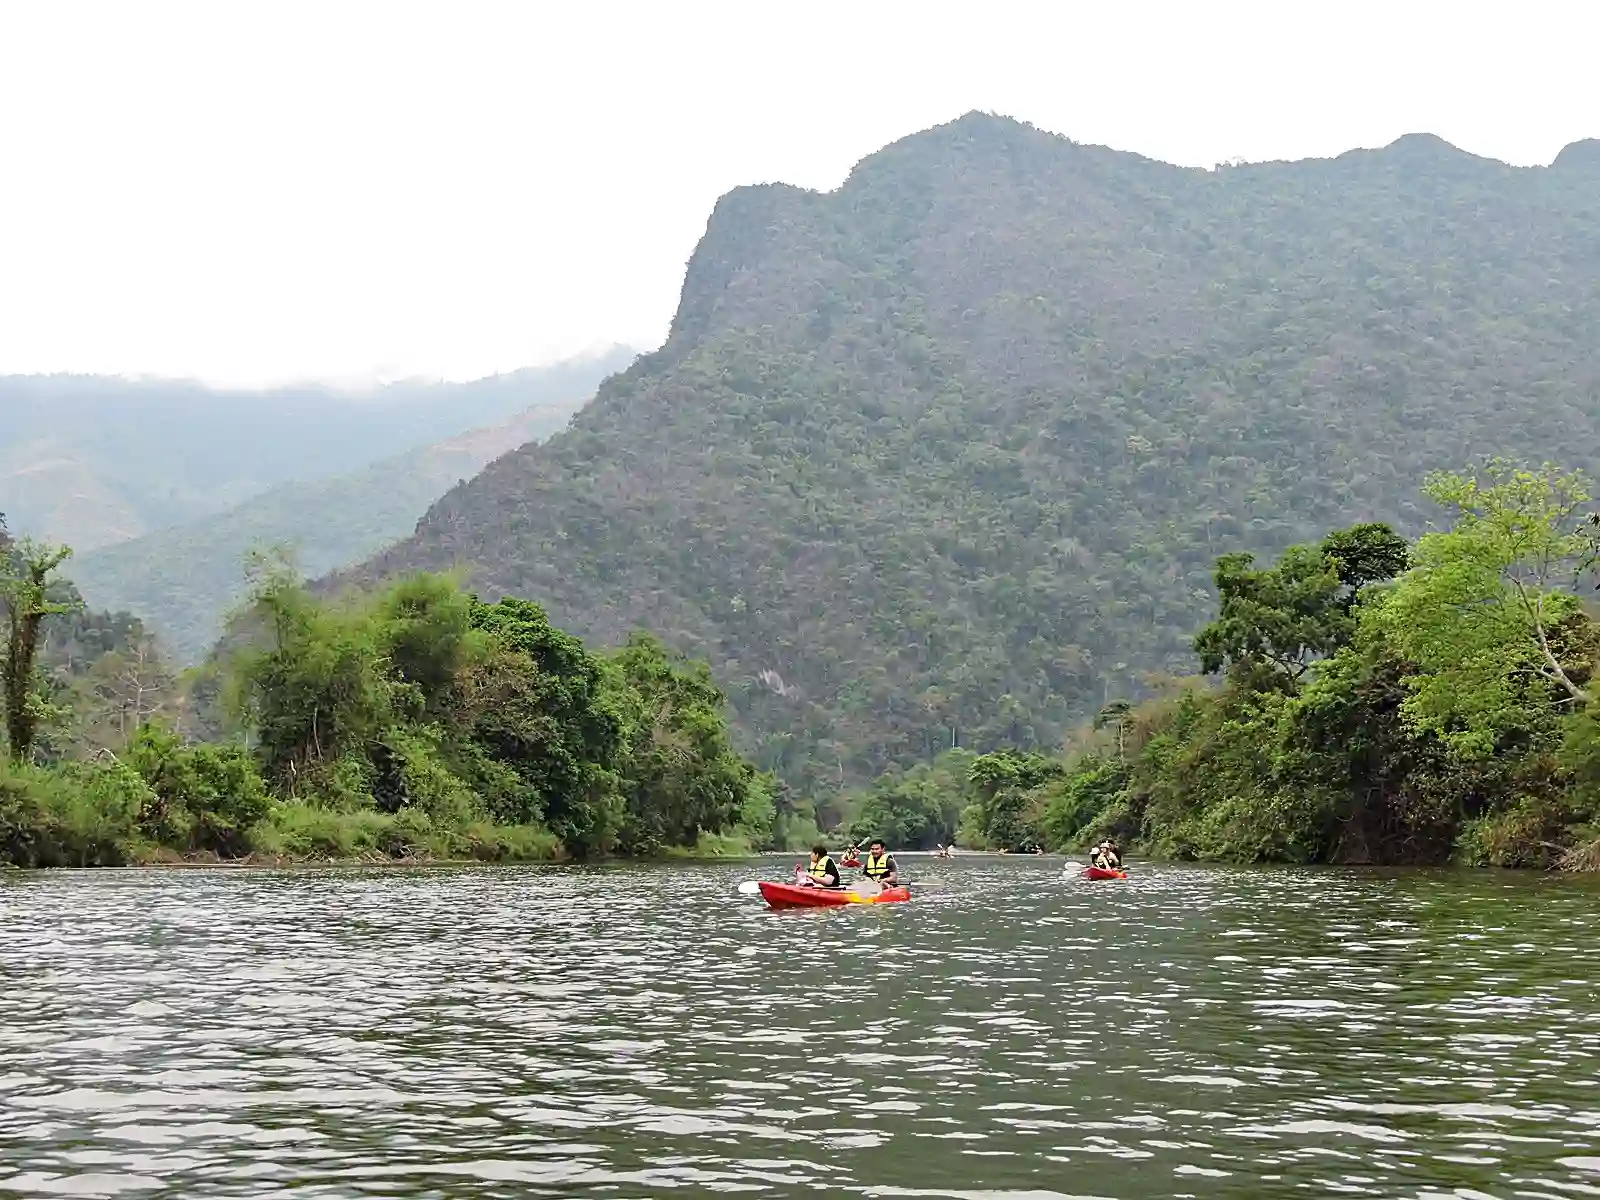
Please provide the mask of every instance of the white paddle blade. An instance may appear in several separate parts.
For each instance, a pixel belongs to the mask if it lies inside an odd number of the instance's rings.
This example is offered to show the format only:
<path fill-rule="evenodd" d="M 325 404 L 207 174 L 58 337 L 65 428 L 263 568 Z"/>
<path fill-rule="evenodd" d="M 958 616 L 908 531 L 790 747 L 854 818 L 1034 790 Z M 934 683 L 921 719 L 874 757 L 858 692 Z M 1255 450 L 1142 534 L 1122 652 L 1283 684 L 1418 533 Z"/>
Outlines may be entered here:
<path fill-rule="evenodd" d="M 750 880 L 740 882 L 737 889 L 740 894 L 749 895 L 756 895 L 759 891 L 759 885 L 757 881 Z"/>

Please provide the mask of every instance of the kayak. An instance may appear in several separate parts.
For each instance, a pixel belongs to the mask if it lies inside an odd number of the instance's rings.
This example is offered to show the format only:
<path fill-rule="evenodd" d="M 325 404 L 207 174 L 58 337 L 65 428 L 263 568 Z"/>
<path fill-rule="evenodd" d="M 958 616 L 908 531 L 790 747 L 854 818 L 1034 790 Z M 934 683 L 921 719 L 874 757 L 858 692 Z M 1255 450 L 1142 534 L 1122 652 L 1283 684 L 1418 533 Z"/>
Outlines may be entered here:
<path fill-rule="evenodd" d="M 1090 880 L 1114 880 L 1127 878 L 1127 872 L 1123 870 L 1110 870 L 1093 866 L 1087 866 L 1084 870 L 1084 878 Z"/>
<path fill-rule="evenodd" d="M 858 858 L 841 859 L 840 865 L 845 868 L 858 868 L 862 866 L 862 861 Z"/>
<path fill-rule="evenodd" d="M 875 895 L 864 895 L 841 889 L 830 889 L 764 881 L 757 883 L 761 894 L 771 908 L 825 907 L 858 904 L 890 903 L 908 900 L 911 895 L 906 887 L 889 888 Z"/>

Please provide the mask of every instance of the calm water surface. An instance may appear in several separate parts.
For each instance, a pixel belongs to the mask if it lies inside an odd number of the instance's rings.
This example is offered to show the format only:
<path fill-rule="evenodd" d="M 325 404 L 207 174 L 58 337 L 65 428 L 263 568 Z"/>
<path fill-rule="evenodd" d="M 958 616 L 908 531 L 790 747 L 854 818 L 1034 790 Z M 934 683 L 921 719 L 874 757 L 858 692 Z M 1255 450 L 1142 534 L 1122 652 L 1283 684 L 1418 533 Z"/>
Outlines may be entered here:
<path fill-rule="evenodd" d="M 868 1196 L 991 1198 L 1227 1196 L 1600 1197 L 1600 890 L 1592 880 L 1502 875 L 1143 868 L 1125 885 L 1064 879 L 1059 860 L 908 860 L 921 893 L 909 905 L 773 914 L 734 890 L 753 865 L 570 869 L 93 872 L 0 876 L 0 1194 L 44 1196 L 794 1196 L 817 1184 Z"/>

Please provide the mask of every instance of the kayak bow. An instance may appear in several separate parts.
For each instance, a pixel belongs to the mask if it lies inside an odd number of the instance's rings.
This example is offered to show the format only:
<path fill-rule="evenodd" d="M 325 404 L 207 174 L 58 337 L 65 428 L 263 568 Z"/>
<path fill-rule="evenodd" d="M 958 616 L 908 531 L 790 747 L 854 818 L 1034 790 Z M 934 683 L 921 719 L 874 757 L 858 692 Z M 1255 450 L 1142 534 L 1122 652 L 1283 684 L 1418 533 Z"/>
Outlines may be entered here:
<path fill-rule="evenodd" d="M 903 887 L 889 888 L 875 895 L 864 895 L 847 890 L 812 887 L 765 881 L 759 881 L 760 894 L 773 909 L 844 906 L 854 904 L 867 904 L 901 902 L 910 899 L 909 890 Z"/>

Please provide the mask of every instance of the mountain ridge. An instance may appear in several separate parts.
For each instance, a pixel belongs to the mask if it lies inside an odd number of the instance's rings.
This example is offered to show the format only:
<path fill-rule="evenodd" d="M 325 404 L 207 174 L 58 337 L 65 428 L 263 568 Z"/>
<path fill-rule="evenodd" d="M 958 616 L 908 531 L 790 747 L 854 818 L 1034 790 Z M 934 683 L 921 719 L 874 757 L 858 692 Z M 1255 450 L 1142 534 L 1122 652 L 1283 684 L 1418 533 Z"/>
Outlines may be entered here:
<path fill-rule="evenodd" d="M 813 792 L 843 786 L 962 738 L 979 746 L 1049 744 L 1110 697 L 1137 692 L 1145 672 L 1192 670 L 1189 637 L 1207 619 L 1213 558 L 1234 548 L 1266 553 L 1353 520 L 1384 519 L 1415 531 L 1429 520 L 1415 487 L 1424 471 L 1497 450 L 1547 457 L 1599 441 L 1599 217 L 1572 172 L 1498 165 L 1423 136 L 1327 159 L 1197 170 L 1072 142 L 1005 118 L 972 114 L 869 155 L 833 193 L 770 185 L 736 189 L 719 200 L 691 260 L 667 343 L 610 381 L 562 436 L 505 457 L 436 502 L 414 533 L 351 577 L 461 566 L 487 595 L 526 594 L 584 637 L 614 641 L 639 624 L 714 662 L 757 758 Z"/>
<path fill-rule="evenodd" d="M 615 351 L 576 372 L 562 370 L 557 390 L 540 389 L 538 368 L 519 376 L 532 392 L 548 391 L 547 397 L 499 424 L 462 431 L 444 440 L 412 449 L 343 475 L 276 485 L 227 510 L 75 556 L 68 570 L 91 605 L 138 613 L 182 662 L 199 659 L 221 633 L 225 614 L 245 591 L 245 555 L 253 549 L 291 548 L 301 569 L 315 575 L 351 565 L 411 531 L 430 503 L 449 487 L 473 475 L 494 458 L 558 431 L 588 399 L 604 374 L 629 351 Z"/>
<path fill-rule="evenodd" d="M 0 510 L 10 514 L 14 528 L 88 551 L 221 512 L 278 485 L 328 479 L 454 436 L 467 429 L 498 424 L 550 393 L 590 390 L 599 377 L 626 364 L 635 352 L 618 346 L 593 355 L 462 383 L 402 381 L 359 394 L 317 384 L 258 390 L 216 389 L 188 381 L 69 375 L 0 376 Z"/>

